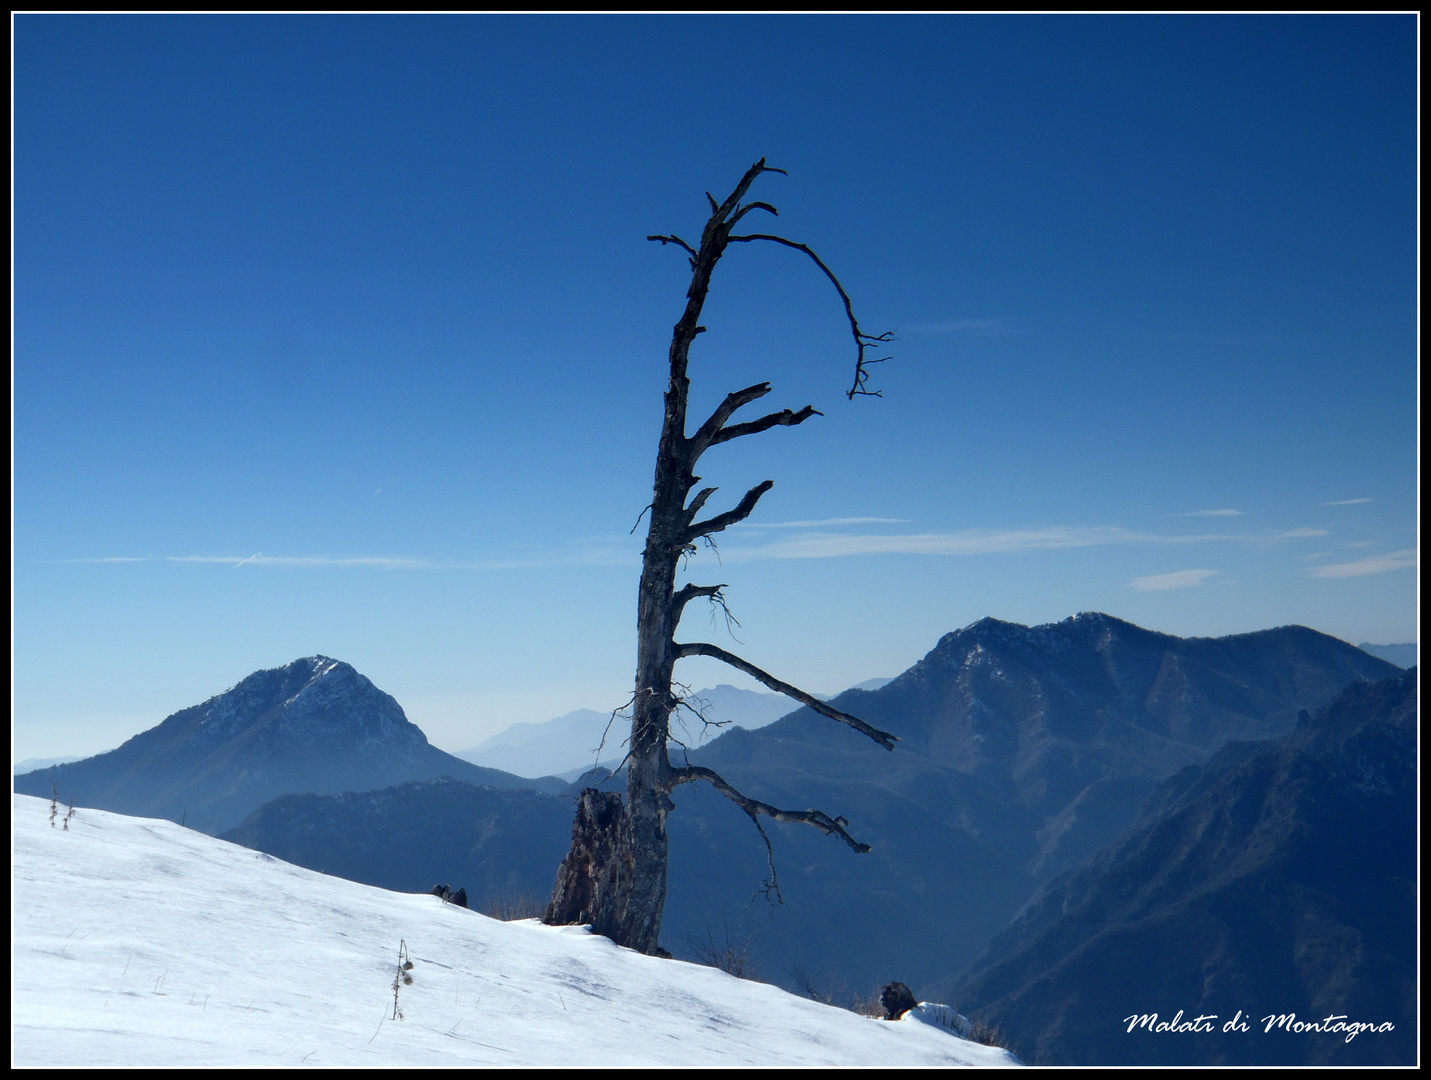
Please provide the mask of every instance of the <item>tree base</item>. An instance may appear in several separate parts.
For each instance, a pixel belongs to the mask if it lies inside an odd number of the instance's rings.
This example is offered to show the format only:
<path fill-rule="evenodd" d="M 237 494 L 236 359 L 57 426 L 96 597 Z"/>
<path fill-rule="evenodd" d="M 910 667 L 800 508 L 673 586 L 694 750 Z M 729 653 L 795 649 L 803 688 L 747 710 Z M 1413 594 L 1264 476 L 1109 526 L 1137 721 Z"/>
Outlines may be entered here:
<path fill-rule="evenodd" d="M 572 846 L 560 867 L 551 901 L 541 921 L 549 925 L 591 924 L 593 931 L 621 942 L 617 915 L 619 882 L 632 865 L 626 834 L 623 801 L 619 793 L 587 788 L 580 794 L 573 830 Z"/>

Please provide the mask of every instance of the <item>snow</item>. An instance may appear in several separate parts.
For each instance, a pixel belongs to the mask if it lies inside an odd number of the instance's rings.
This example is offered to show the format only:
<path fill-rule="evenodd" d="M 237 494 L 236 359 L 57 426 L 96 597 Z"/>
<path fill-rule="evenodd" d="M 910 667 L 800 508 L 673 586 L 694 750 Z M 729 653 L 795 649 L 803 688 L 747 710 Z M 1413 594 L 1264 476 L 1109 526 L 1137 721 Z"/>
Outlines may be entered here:
<path fill-rule="evenodd" d="M 533 921 L 503 923 L 424 895 L 394 893 L 309 871 L 171 823 L 80 808 L 65 829 L 50 824 L 49 801 L 16 794 L 12 822 L 12 1065 L 17 1066 L 622 1066 L 844 1066 L 1017 1065 L 1008 1052 L 964 1040 L 951 1030 L 963 1019 L 945 1006 L 923 1005 L 903 1023 L 873 1020 L 701 966 L 637 954 L 579 927 L 545 927 Z M 413 983 L 397 987 L 401 1019 L 393 1019 L 399 948 L 406 945 Z"/>

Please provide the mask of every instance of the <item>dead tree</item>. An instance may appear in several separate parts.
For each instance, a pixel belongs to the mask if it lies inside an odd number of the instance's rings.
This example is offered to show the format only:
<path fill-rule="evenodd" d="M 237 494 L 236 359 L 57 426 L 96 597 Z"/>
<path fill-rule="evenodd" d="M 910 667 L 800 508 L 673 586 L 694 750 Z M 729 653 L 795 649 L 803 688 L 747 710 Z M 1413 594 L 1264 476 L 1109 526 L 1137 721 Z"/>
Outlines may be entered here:
<path fill-rule="evenodd" d="M 780 426 L 795 426 L 820 413 L 811 406 L 769 413 L 757 419 L 732 423 L 735 412 L 771 392 L 767 382 L 731 392 L 693 434 L 687 434 L 688 366 L 691 344 L 706 329 L 699 322 L 715 266 L 731 243 L 772 242 L 805 253 L 830 280 L 842 300 L 857 350 L 854 380 L 846 396 L 879 395 L 867 386 L 870 366 L 887 358 L 871 359 L 866 353 L 892 336 L 863 333 L 847 294 L 834 274 L 810 247 L 777 235 L 733 231 L 752 210 L 776 214 L 774 206 L 760 201 L 742 202 L 753 182 L 764 172 L 780 172 L 760 161 L 751 167 L 723 203 L 707 193 L 712 212 L 696 248 L 674 234 L 647 238 L 686 251 L 692 271 L 685 312 L 675 325 L 669 355 L 670 372 L 638 598 L 638 658 L 627 763 L 627 798 L 587 788 L 580 800 L 571 851 L 563 862 L 544 921 L 550 924 L 592 923 L 594 930 L 640 952 L 657 952 L 667 884 L 667 816 L 673 808 L 671 790 L 689 781 L 707 781 L 749 815 L 770 847 L 759 817 L 808 824 L 844 841 L 857 853 L 871 850 L 848 833 L 846 820 L 817 810 L 785 811 L 742 794 L 713 770 L 695 765 L 674 766 L 668 756 L 669 719 L 682 700 L 672 689 L 675 662 L 696 655 L 716 658 L 831 719 L 848 725 L 890 750 L 897 738 L 829 705 L 712 643 L 677 641 L 675 636 L 685 605 L 702 597 L 723 607 L 725 585 L 677 584 L 678 563 L 702 541 L 748 517 L 774 482 L 767 480 L 748 491 L 732 509 L 703 518 L 699 515 L 717 488 L 706 487 L 689 497 L 701 479 L 694 471 L 704 452 L 723 443 Z"/>

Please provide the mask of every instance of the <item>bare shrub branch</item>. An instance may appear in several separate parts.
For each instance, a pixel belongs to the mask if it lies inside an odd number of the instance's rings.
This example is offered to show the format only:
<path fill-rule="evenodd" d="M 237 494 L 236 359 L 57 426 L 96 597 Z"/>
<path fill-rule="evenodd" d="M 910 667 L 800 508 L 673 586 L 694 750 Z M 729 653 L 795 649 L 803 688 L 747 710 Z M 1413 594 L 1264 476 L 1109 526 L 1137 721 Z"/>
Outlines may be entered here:
<path fill-rule="evenodd" d="M 754 980 L 760 967 L 753 957 L 752 946 L 755 934 L 748 930 L 744 937 L 733 937 L 728 924 L 723 921 L 724 941 L 716 942 L 708 922 L 706 928 L 706 937 L 702 939 L 694 935 L 685 935 L 685 940 L 696 962 L 706 966 L 714 967 L 737 978 Z"/>

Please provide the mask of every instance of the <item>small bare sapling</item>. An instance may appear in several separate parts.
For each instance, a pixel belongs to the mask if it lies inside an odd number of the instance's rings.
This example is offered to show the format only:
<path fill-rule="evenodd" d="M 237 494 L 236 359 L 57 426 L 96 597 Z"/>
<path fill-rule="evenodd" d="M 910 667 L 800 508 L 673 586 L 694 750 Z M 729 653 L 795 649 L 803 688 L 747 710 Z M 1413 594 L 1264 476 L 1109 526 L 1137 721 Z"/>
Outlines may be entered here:
<path fill-rule="evenodd" d="M 392 986 L 392 990 L 394 999 L 393 1020 L 399 1020 L 405 1018 L 399 1003 L 400 988 L 404 985 L 410 985 L 414 982 L 410 972 L 414 966 L 409 956 L 408 949 L 404 938 L 400 943 L 397 966 Z"/>
<path fill-rule="evenodd" d="M 57 781 L 52 781 L 52 798 L 49 818 L 52 829 L 54 827 L 58 811 L 59 802 Z M 62 819 L 63 831 L 68 831 L 70 821 L 75 817 L 76 811 L 72 803 L 68 803 L 68 811 Z"/>

